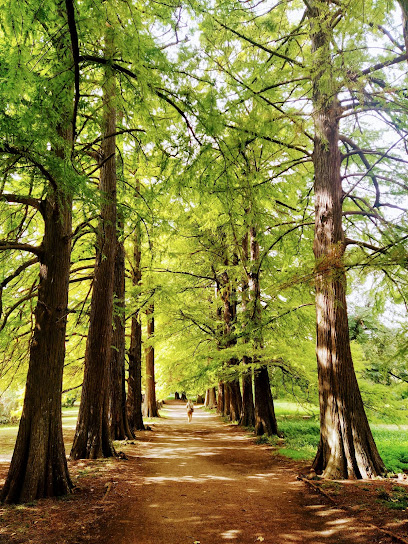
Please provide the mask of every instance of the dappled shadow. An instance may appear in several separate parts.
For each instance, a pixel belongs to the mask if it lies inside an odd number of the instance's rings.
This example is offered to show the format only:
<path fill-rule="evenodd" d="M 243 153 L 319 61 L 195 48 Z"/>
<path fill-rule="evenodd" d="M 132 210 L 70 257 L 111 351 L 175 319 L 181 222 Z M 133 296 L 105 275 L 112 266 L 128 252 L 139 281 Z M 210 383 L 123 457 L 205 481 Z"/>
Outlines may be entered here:
<path fill-rule="evenodd" d="M 153 432 L 142 433 L 134 449 L 135 477 L 130 482 L 134 491 L 129 500 L 129 510 L 120 513 L 106 541 L 112 536 L 118 544 L 217 544 L 221 542 L 234 542 L 241 544 L 260 542 L 275 544 L 292 543 L 318 544 L 337 543 L 370 544 L 388 542 L 386 538 L 381 538 L 373 528 L 365 527 L 343 511 L 324 504 L 320 495 L 310 491 L 296 476 L 288 463 L 271 454 L 270 447 L 258 446 L 239 429 L 224 424 L 212 414 L 196 407 L 192 423 L 188 424 L 183 404 L 165 405 L 165 417 L 155 423 Z"/>

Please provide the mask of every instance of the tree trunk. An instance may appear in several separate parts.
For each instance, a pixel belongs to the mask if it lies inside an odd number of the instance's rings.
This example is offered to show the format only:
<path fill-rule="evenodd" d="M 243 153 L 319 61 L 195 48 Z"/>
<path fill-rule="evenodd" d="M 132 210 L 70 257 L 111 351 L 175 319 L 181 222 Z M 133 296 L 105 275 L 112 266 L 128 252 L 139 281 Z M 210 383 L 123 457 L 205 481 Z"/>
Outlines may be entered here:
<path fill-rule="evenodd" d="M 112 336 L 114 268 L 116 248 L 116 150 L 114 134 L 116 130 L 116 114 L 114 102 L 115 94 L 115 78 L 108 65 L 103 90 L 104 111 L 103 130 L 104 137 L 101 147 L 101 158 L 103 162 L 100 171 L 101 215 L 98 232 L 97 246 L 98 250 L 95 267 L 89 329 L 86 347 L 84 377 L 79 415 L 71 455 L 72 459 L 108 457 L 115 454 L 110 435 L 108 406 L 109 366 Z M 113 51 L 110 32 L 108 27 L 107 54 Z"/>
<path fill-rule="evenodd" d="M 405 45 L 405 51 L 408 52 L 408 0 L 398 0 L 399 3 L 402 11 L 403 33 Z"/>
<path fill-rule="evenodd" d="M 146 390 L 144 406 L 144 415 L 147 417 L 160 417 L 157 408 L 155 385 L 154 353 L 154 349 L 152 345 L 148 345 L 146 349 Z M 147 338 L 148 342 L 154 337 L 154 307 L 152 303 L 146 312 L 147 318 Z"/>
<path fill-rule="evenodd" d="M 71 244 L 71 198 L 61 191 L 55 192 L 50 188 L 49 195 L 43 204 L 45 227 L 42 253 L 40 257 L 40 280 L 38 292 L 38 300 L 35 312 L 35 326 L 30 348 L 30 358 L 23 410 L 16 443 L 8 475 L 0 499 L 6 503 L 27 502 L 40 498 L 67 494 L 72 487 L 67 467 L 62 431 L 61 399 L 63 370 L 65 353 L 65 338 L 67 315 Z"/>
<path fill-rule="evenodd" d="M 323 67 L 315 76 L 313 90 L 315 133 L 313 158 L 315 173 L 315 228 L 314 251 L 316 262 L 316 277 L 317 359 L 319 383 L 320 413 L 320 443 L 313 467 L 326 478 L 369 478 L 384 473 L 384 465 L 379 455 L 368 424 L 351 357 L 346 300 L 346 278 L 343 261 L 345 247 L 342 226 L 342 188 L 340 171 L 341 161 L 339 146 L 339 116 L 341 112 L 334 88 L 335 77 L 329 93 L 324 93 L 332 67 L 330 63 L 331 55 L 330 43 L 332 34 L 326 19 L 324 29 L 320 26 L 322 20 L 318 3 L 312 3 L 312 9 L 309 13 L 311 25 L 312 48 L 316 65 Z M 320 80 L 325 77 L 324 87 Z"/>
<path fill-rule="evenodd" d="M 267 367 L 264 365 L 254 371 L 255 414 L 255 435 L 261 435 L 263 434 L 274 435 L 278 434 L 277 423 L 275 415 L 272 395 L 270 385 L 269 375 Z M 259 243 L 255 227 L 250 227 L 250 247 L 251 267 L 249 281 L 250 296 L 252 309 L 252 319 L 253 323 L 256 327 L 255 340 L 257 347 L 262 348 L 261 311 L 260 297 L 259 264 Z M 255 365 L 258 360 L 254 359 Z"/>
<path fill-rule="evenodd" d="M 230 413 L 231 421 L 240 422 L 241 417 L 242 403 L 242 398 L 239 381 L 240 380 L 236 379 L 235 380 L 228 382 L 228 386 L 230 394 Z"/>
<path fill-rule="evenodd" d="M 270 384 L 269 376 L 267 367 L 264 365 L 254 371 L 255 406 L 255 433 L 257 436 L 265 434 L 270 436 L 278 434 L 278 430 Z"/>
<path fill-rule="evenodd" d="M 216 392 L 215 387 L 210 387 L 212 388 L 207 389 L 205 399 L 205 407 L 209 408 L 211 409 L 215 407 L 217 403 L 216 398 Z"/>
<path fill-rule="evenodd" d="M 65 352 L 66 325 L 67 321 L 72 229 L 72 197 L 56 176 L 48 186 L 46 198 L 40 203 L 44 222 L 44 233 L 41 252 L 39 256 L 40 268 L 37 305 L 34 314 L 35 327 L 30 346 L 29 363 L 23 409 L 13 455 L 6 480 L 0 496 L 1 501 L 7 503 L 29 502 L 40 498 L 65 495 L 70 492 L 73 486 L 68 471 L 62 429 L 61 397 Z M 64 141 L 64 148 L 58 144 L 53 150 L 61 166 L 68 170 L 69 164 L 65 149 L 71 150 L 73 142 L 73 87 L 64 76 L 63 86 L 55 98 L 57 108 L 62 105 L 60 123 L 56 129 L 58 138 Z M 63 38 L 57 37 L 53 43 L 60 63 L 55 67 L 57 72 L 65 74 L 72 65 L 72 51 Z M 58 24 L 65 23 L 65 15 L 57 11 L 61 18 Z M 61 170 L 56 167 L 57 177 Z"/>
<path fill-rule="evenodd" d="M 139 309 L 132 318 L 131 327 L 131 340 L 129 352 L 129 371 L 128 390 L 127 409 L 130 428 L 134 431 L 145 429 L 142 413 L 142 328 L 140 318 Z M 134 236 L 133 257 L 133 265 L 132 282 L 133 286 L 140 286 L 141 280 L 141 238 L 140 223 L 136 224 Z M 137 180 L 136 194 L 138 198 L 140 193 L 140 184 Z"/>
<path fill-rule="evenodd" d="M 126 409 L 125 368 L 125 253 L 123 243 L 117 238 L 116 245 L 115 267 L 114 274 L 114 295 L 116 302 L 116 309 L 113 322 L 112 345 L 110 356 L 110 376 L 109 399 L 110 431 L 113 440 L 122 440 L 135 437 L 129 427 Z"/>
<path fill-rule="evenodd" d="M 219 382 L 218 385 L 218 392 L 217 409 L 217 413 L 221 415 L 221 416 L 225 416 L 225 385 L 223 382 Z"/>
<path fill-rule="evenodd" d="M 244 372 L 242 376 L 242 402 L 241 421 L 241 425 L 247 427 L 255 427 L 255 410 L 253 398 L 252 371 L 253 370 L 249 369 Z M 244 355 L 243 361 L 244 365 L 249 364 L 250 360 Z"/>
<path fill-rule="evenodd" d="M 230 417 L 231 415 L 231 394 L 230 389 L 228 383 L 224 383 L 224 414 L 222 414 L 226 417 Z"/>
<path fill-rule="evenodd" d="M 242 374 L 242 406 L 240 424 L 246 427 L 255 427 L 255 410 L 253 397 L 252 374 L 252 369 L 250 368 Z M 249 295 L 248 297 L 249 286 L 246 273 L 242 283 L 242 301 L 243 321 L 244 319 L 243 327 L 244 331 L 243 338 L 244 343 L 248 343 L 248 336 L 245 332 L 248 316 L 248 307 Z M 244 267 L 247 267 L 248 259 L 248 233 L 247 231 L 242 241 L 243 257 L 243 263 Z M 244 366 L 247 366 L 252 362 L 250 358 L 246 356 L 244 356 L 242 361 Z M 245 213 L 249 213 L 248 209 Z"/>

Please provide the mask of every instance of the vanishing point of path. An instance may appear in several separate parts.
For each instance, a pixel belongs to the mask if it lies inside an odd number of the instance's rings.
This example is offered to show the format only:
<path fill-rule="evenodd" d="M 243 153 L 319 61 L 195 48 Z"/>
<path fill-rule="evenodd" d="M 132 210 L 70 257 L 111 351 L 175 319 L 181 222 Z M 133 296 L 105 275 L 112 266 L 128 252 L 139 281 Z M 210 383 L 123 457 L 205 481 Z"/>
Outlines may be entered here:
<path fill-rule="evenodd" d="M 390 543 L 389 539 L 371 527 L 367 527 L 343 511 L 326 504 L 320 495 L 309 490 L 308 486 L 296 478 L 297 474 L 290 462 L 271 455 L 270 448 L 257 445 L 239 428 L 222 423 L 217 416 L 196 408 L 191 425 L 187 421 L 184 404 L 174 402 L 166 405 L 152 432 L 143 432 L 130 453 L 126 472 L 129 487 L 122 507 L 94 541 L 119 544 L 246 544 L 260 542 L 267 544 L 299 543 L 316 544 L 340 543 L 357 544 Z"/>

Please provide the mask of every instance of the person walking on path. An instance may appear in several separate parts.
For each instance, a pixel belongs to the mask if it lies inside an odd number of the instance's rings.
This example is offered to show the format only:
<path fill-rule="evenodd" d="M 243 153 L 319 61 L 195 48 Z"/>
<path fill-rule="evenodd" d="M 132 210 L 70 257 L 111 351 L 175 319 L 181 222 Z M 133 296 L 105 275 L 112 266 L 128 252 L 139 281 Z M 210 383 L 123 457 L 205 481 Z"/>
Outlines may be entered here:
<path fill-rule="evenodd" d="M 187 414 L 189 423 L 192 422 L 192 416 L 194 411 L 194 407 L 192 401 L 189 399 L 186 405 Z"/>

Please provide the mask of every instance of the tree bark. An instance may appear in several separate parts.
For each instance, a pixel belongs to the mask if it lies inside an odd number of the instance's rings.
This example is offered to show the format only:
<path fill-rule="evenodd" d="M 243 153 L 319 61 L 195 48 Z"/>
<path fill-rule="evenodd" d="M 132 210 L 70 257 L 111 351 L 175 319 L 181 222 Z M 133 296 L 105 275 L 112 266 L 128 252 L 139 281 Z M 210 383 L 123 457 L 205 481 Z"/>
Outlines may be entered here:
<path fill-rule="evenodd" d="M 317 344 L 316 348 L 319 383 L 320 415 L 320 443 L 313 467 L 325 477 L 333 479 L 346 478 L 372 478 L 384 472 L 384 465 L 379 455 L 369 427 L 354 369 L 351 355 L 346 302 L 346 277 L 343 262 L 345 247 L 342 225 L 342 188 L 340 171 L 341 161 L 339 146 L 339 117 L 341 112 L 334 86 L 334 75 L 331 88 L 327 93 L 327 79 L 332 71 L 330 45 L 332 33 L 327 17 L 322 17 L 320 4 L 312 2 L 309 14 L 311 27 L 312 49 L 316 65 L 321 67 L 313 82 L 314 120 L 315 130 L 313 160 L 315 173 L 315 226 L 314 253 L 316 261 L 315 285 L 316 291 Z M 324 86 L 321 80 L 325 77 Z"/>
<path fill-rule="evenodd" d="M 142 412 L 142 329 L 139 310 L 137 310 L 131 321 L 131 340 L 129 352 L 129 370 L 128 391 L 127 408 L 129 424 L 133 431 L 145 429 Z M 134 287 L 140 286 L 142 278 L 141 269 L 141 236 L 140 223 L 138 222 L 135 228 L 133 246 L 133 260 L 132 283 Z M 140 183 L 137 179 L 136 194 L 137 199 L 140 195 Z"/>
<path fill-rule="evenodd" d="M 126 405 L 125 372 L 125 253 L 123 244 L 117 237 L 116 246 L 115 264 L 114 275 L 114 297 L 116 301 L 116 310 L 113 322 L 112 345 L 110 356 L 110 376 L 109 399 L 110 430 L 112 439 L 117 440 L 123 440 L 134 437 L 129 425 L 127 416 Z"/>
<path fill-rule="evenodd" d="M 212 388 L 207 389 L 205 399 L 205 407 L 209 408 L 211 409 L 215 407 L 217 403 L 216 398 L 216 392 L 215 387 L 210 387 Z"/>
<path fill-rule="evenodd" d="M 268 370 L 266 366 L 262 365 L 254 371 L 255 414 L 255 435 L 261 435 L 263 434 L 274 435 L 278 434 L 277 422 L 275 415 Z M 251 301 L 252 321 L 255 327 L 255 342 L 258 348 L 262 347 L 261 313 L 260 294 L 259 267 L 259 244 L 256 229 L 253 225 L 250 229 L 250 249 L 251 267 L 249 281 L 250 299 Z M 258 362 L 255 357 L 252 363 L 256 364 Z"/>
<path fill-rule="evenodd" d="M 244 371 L 242 378 L 242 402 L 241 421 L 241 425 L 247 427 L 255 427 L 255 410 L 253 398 L 252 371 L 251 369 Z M 243 361 L 243 365 L 247 365 L 251 362 L 248 357 L 244 356 Z"/>
<path fill-rule="evenodd" d="M 148 345 L 146 349 L 146 389 L 144 407 L 144 415 L 147 417 L 159 417 L 157 406 L 155 384 L 154 352 L 154 349 L 152 345 Z M 148 342 L 154 337 L 154 307 L 152 303 L 146 312 L 147 318 L 147 338 Z"/>
<path fill-rule="evenodd" d="M 235 379 L 228 382 L 227 386 L 228 386 L 230 398 L 230 415 L 231 421 L 240 422 L 241 417 L 242 403 L 242 396 L 240 388 L 239 379 Z"/>
<path fill-rule="evenodd" d="M 270 384 L 267 366 L 263 365 L 254 371 L 255 406 L 255 434 L 258 436 L 265 434 L 270 436 L 278 434 L 278 430 Z"/>
<path fill-rule="evenodd" d="M 115 454 L 109 430 L 108 398 L 110 354 L 112 339 L 113 299 L 114 273 L 116 246 L 116 148 L 114 135 L 116 130 L 116 112 L 114 103 L 115 93 L 115 78 L 111 68 L 107 65 L 103 93 L 104 110 L 103 129 L 104 138 L 101 147 L 101 155 L 102 165 L 100 170 L 101 216 L 99 224 L 97 244 L 98 251 L 95 266 L 89 330 L 86 344 L 84 378 L 78 420 L 71 455 L 72 459 L 108 457 Z M 110 27 L 107 31 L 107 56 L 114 54 Z"/>
<path fill-rule="evenodd" d="M 224 385 L 224 411 L 223 415 L 229 418 L 231 415 L 231 396 L 230 389 L 227 382 Z"/>
<path fill-rule="evenodd" d="M 225 385 L 221 380 L 218 384 L 218 394 L 217 407 L 217 411 L 221 416 L 225 416 Z"/>
<path fill-rule="evenodd" d="M 253 387 L 252 383 L 253 379 L 251 367 L 242 374 L 242 406 L 240 424 L 246 427 L 255 427 L 255 410 L 253 396 Z M 248 297 L 249 286 L 246 272 L 242 284 L 242 307 L 244 324 L 243 325 L 244 332 L 243 339 L 244 343 L 248 343 L 248 335 L 244 333 L 247 326 L 248 312 L 248 307 L 249 295 Z M 242 241 L 243 257 L 243 264 L 246 268 L 248 264 L 248 233 L 247 231 Z M 242 362 L 244 366 L 248 367 L 252 360 L 245 355 Z M 250 210 L 246 210 L 247 214 Z"/>
<path fill-rule="evenodd" d="M 40 498 L 67 494 L 73 488 L 68 472 L 62 432 L 61 397 L 65 347 L 71 244 L 71 198 L 62 191 L 53 191 L 50 187 L 49 194 L 43 204 L 45 229 L 40 260 L 40 280 L 38 292 L 38 300 L 35 312 L 35 326 L 30 348 L 30 357 L 23 410 L 16 443 L 9 471 L 0 499 L 6 503 L 27 502 Z"/>
<path fill-rule="evenodd" d="M 52 183 L 48 186 L 46 198 L 40 204 L 44 222 L 44 233 L 39 256 L 40 269 L 37 305 L 34 314 L 35 327 L 30 346 L 29 363 L 23 409 L 14 451 L 5 484 L 0 495 L 0 501 L 7 503 L 29 502 L 40 498 L 65 495 L 70 492 L 73 486 L 68 471 L 62 429 L 61 397 L 65 352 L 65 342 L 68 305 L 72 225 L 72 197 L 58 178 L 59 169 Z M 56 128 L 58 140 L 64 140 L 65 146 L 58 144 L 51 150 L 59 162 L 69 162 L 65 149 L 71 150 L 73 143 L 73 87 L 63 75 L 62 88 L 56 94 L 57 107 L 62 107 L 60 123 Z M 66 74 L 72 65 L 72 48 L 59 36 L 53 42 L 59 62 L 55 72 Z M 58 10 L 61 19 L 58 23 L 66 23 L 67 16 Z"/>

